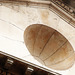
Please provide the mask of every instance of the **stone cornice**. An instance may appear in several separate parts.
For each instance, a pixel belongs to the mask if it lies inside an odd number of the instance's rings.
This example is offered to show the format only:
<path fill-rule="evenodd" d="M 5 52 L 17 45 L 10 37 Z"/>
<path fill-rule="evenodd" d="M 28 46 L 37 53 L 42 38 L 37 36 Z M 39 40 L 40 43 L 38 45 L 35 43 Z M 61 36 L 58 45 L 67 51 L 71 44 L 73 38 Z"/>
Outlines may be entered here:
<path fill-rule="evenodd" d="M 17 5 L 21 4 L 19 5 L 26 5 L 28 8 L 28 6 L 31 7 L 36 7 L 37 9 L 37 7 L 51 10 L 52 11 L 55 13 L 68 23 L 74 27 L 75 27 L 75 9 L 69 6 L 64 4 L 62 1 L 56 0 L 0 0 L 0 1 L 2 4 L 5 3 L 12 3 Z"/>

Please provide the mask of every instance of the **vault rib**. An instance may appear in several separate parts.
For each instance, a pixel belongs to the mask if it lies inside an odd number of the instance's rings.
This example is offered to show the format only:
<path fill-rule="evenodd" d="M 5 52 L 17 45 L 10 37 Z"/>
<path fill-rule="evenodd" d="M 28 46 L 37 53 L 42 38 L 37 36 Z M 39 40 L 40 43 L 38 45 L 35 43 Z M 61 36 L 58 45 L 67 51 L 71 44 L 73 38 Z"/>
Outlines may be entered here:
<path fill-rule="evenodd" d="M 47 41 L 42 50 L 39 55 L 40 56 L 44 49 L 47 44 L 52 36 L 55 32 L 57 30 L 55 30 Z"/>
<path fill-rule="evenodd" d="M 60 48 L 64 46 L 68 41 L 66 41 L 63 45 L 58 48 L 53 54 L 49 56 L 45 59 L 44 58 L 44 62 L 46 60 L 53 55 L 60 50 Z"/>
<path fill-rule="evenodd" d="M 36 37 L 34 42 L 33 49 L 33 53 L 35 56 L 34 52 L 34 48 L 37 37 L 40 31 L 42 27 L 41 25 L 40 28 L 40 29 L 39 29 Z"/>

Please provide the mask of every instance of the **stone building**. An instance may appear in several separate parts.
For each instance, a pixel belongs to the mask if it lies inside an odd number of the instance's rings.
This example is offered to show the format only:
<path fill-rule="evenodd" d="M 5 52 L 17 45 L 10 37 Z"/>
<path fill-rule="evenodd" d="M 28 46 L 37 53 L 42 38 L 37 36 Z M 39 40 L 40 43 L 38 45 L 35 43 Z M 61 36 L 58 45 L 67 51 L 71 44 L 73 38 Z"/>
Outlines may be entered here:
<path fill-rule="evenodd" d="M 75 10 L 74 5 L 72 8 L 69 4 L 68 6 L 64 4 L 61 0 L 25 0 L 0 0 L 0 51 L 2 51 L 17 57 L 22 59 L 47 68 L 54 71 L 62 74 L 63 75 L 74 75 L 75 73 L 75 63 L 74 65 L 75 59 L 75 23 Z M 41 53 L 41 55 L 39 58 L 39 54 Z M 49 58 L 50 59 L 46 59 L 46 58 L 50 57 Z M 30 29 L 27 27 L 31 27 Z M 66 41 L 68 42 L 66 45 Z M 44 61 L 45 59 L 48 61 Z M 54 57 L 51 58 L 51 56 L 52 56 Z M 55 32 L 55 33 L 53 32 L 54 30 Z M 42 41 L 45 40 L 45 42 Z M 51 37 L 54 36 L 53 38 Z M 34 48 L 34 53 L 33 51 Z M 53 65 L 55 66 L 50 66 Z M 51 38 L 51 42 L 50 40 Z"/>

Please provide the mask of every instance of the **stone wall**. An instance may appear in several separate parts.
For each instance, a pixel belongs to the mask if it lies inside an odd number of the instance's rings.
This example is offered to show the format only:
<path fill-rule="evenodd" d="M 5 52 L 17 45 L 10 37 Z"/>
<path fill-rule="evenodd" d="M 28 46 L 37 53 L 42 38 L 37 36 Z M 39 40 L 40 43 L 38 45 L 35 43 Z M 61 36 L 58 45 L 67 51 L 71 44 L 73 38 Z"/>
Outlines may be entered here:
<path fill-rule="evenodd" d="M 23 52 L 22 51 L 23 51 L 25 50 L 23 37 L 24 31 L 27 27 L 33 24 L 42 24 L 50 27 L 56 30 L 62 34 L 71 44 L 74 50 L 75 50 L 75 28 L 74 28 L 58 16 L 50 10 L 49 9 L 45 9 L 33 7 L 29 7 L 24 5 L 14 5 L 14 3 L 12 4 L 13 3 L 9 4 L 8 3 L 4 4 L 1 4 L 0 7 L 0 38 L 1 36 L 0 41 L 0 46 L 1 44 L 0 50 L 16 56 L 22 58 L 25 56 L 29 55 L 30 54 L 26 51 L 29 54 L 27 54 Z M 9 43 L 9 40 L 13 40 L 11 41 Z M 20 53 L 19 55 L 18 53 L 19 51 Z M 26 58 L 28 57 L 25 58 L 27 59 L 30 57 Z M 15 53 L 16 50 L 17 53 Z M 31 61 L 30 58 L 29 60 Z M 20 45 L 20 49 L 19 47 Z M 21 51 L 21 49 L 23 50 Z"/>

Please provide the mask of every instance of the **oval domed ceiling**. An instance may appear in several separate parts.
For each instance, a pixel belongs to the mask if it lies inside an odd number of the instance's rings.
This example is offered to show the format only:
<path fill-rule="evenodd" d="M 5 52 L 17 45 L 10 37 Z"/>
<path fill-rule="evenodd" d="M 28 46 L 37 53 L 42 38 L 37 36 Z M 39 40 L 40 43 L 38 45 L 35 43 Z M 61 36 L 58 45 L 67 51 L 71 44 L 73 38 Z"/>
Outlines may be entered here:
<path fill-rule="evenodd" d="M 60 70 L 64 70 L 69 68 L 73 65 L 74 61 L 74 51 L 71 45 L 67 39 L 61 34 L 56 30 L 52 28 L 48 27 L 44 25 L 38 24 L 34 24 L 36 25 L 31 25 L 28 27 L 26 29 L 24 33 L 24 40 L 27 47 L 32 56 L 41 63 L 43 62 L 45 66 L 46 66 L 53 69 Z"/>

